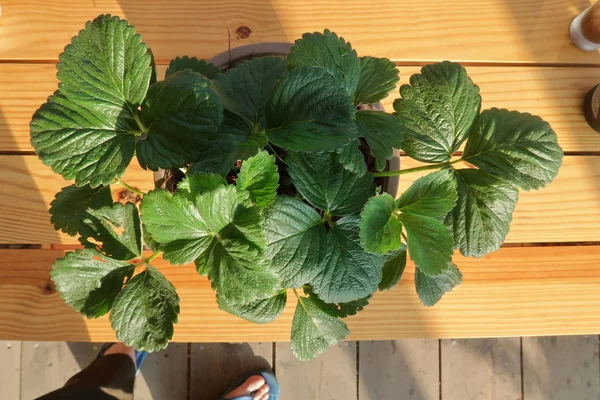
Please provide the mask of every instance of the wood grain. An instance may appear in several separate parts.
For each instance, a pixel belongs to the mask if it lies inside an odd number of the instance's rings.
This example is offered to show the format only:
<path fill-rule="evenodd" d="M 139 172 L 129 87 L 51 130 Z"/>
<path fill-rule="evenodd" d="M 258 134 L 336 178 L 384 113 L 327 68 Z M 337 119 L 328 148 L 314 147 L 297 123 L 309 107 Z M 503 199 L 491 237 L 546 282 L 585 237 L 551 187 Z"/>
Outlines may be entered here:
<path fill-rule="evenodd" d="M 469 66 L 468 72 L 476 84 L 480 86 L 483 99 L 483 108 L 499 107 L 513 109 L 538 115 L 548 121 L 557 133 L 561 145 L 566 152 L 600 152 L 600 135 L 589 127 L 582 114 L 582 102 L 585 95 L 590 89 L 600 82 L 600 68 L 567 68 L 506 66 L 502 67 L 485 67 Z M 57 87 L 55 66 L 51 64 L 9 64 L 0 64 L 0 151 L 33 151 L 29 139 L 29 123 L 34 112 Z M 399 66 L 401 80 L 400 84 L 408 83 L 410 76 L 419 72 L 420 67 Z M 392 101 L 399 97 L 397 89 L 383 103 L 388 112 L 393 112 Z M 167 66 L 159 66 L 160 77 L 164 75 Z"/>
<path fill-rule="evenodd" d="M 36 156 L 0 156 L 0 167 L 1 173 L 0 184 L 3 189 L 0 193 L 0 243 L 25 243 L 36 244 L 77 243 L 77 239 L 56 231 L 50 223 L 49 205 L 58 191 L 63 187 L 72 183 L 64 180 L 60 175 L 53 173 L 50 167 L 44 166 Z M 150 190 L 154 187 L 152 172 L 144 170 L 134 161 L 126 173 L 123 179 L 135 187 L 145 191 Z M 122 197 L 135 199 L 129 191 L 117 185 L 113 185 L 112 189 L 114 201 Z"/>
<path fill-rule="evenodd" d="M 489 399 L 500 400 L 521 400 L 521 361 L 520 357 L 521 349 L 519 338 L 502 338 L 498 339 L 441 340 L 441 398 L 445 400 L 485 400 Z"/>
<path fill-rule="evenodd" d="M 569 40 L 568 27 L 572 19 L 589 5 L 588 0 L 519 0 L 513 1 L 481 0 L 475 8 L 470 0 L 417 2 L 408 0 L 384 0 L 376 4 L 354 1 L 344 3 L 343 7 L 335 0 L 309 0 L 301 2 L 286 0 L 231 1 L 222 3 L 178 0 L 167 3 L 157 0 L 105 0 L 90 2 L 67 0 L 44 2 L 37 0 L 4 0 L 3 4 L 2 27 L 3 40 L 0 44 L 0 60 L 32 59 L 55 60 L 72 37 L 91 19 L 102 13 L 111 13 L 129 19 L 162 63 L 176 56 L 187 55 L 207 58 L 227 50 L 229 37 L 232 47 L 255 42 L 290 42 L 300 37 L 302 33 L 328 28 L 337 32 L 350 41 L 360 54 L 387 57 L 397 61 L 444 60 L 545 63 L 599 63 L 598 53 L 580 51 Z M 252 31 L 246 39 L 237 38 L 236 29 L 247 26 Z"/>
<path fill-rule="evenodd" d="M 332 347 L 322 356 L 309 361 L 298 361 L 293 354 L 288 343 L 276 343 L 276 371 L 281 391 L 281 398 L 296 399 L 318 400 L 325 399 L 338 400 L 357 399 L 357 363 L 356 342 L 343 342 Z"/>
<path fill-rule="evenodd" d="M 193 343 L 191 347 L 191 367 L 190 376 L 192 377 L 190 398 L 200 400 L 212 400 L 220 398 L 240 376 L 261 369 L 270 369 L 273 361 L 272 343 Z"/>
<path fill-rule="evenodd" d="M 591 334 L 600 331 L 600 270 L 598 266 L 600 246 L 559 246 L 555 247 L 523 247 L 505 248 L 479 259 L 466 258 L 456 255 L 454 261 L 464 273 L 464 282 L 433 308 L 421 306 L 414 289 L 414 265 L 410 262 L 399 286 L 390 291 L 376 293 L 368 308 L 347 321 L 352 333 L 348 340 L 385 340 L 409 338 L 445 338 Z M 115 337 L 106 317 L 95 320 L 85 320 L 64 303 L 54 289 L 49 277 L 49 271 L 54 260 L 65 255 L 61 250 L 0 250 L 2 265 L 0 269 L 0 340 L 112 341 Z M 193 266 L 172 266 L 158 259 L 156 265 L 175 286 L 181 298 L 181 313 L 174 337 L 174 341 L 233 342 L 247 341 L 251 342 L 288 341 L 296 299 L 291 292 L 286 310 L 274 323 L 263 325 L 249 323 L 219 310 L 208 281 L 198 276 Z"/>
<path fill-rule="evenodd" d="M 155 399 L 188 400 L 188 344 L 171 343 L 165 350 L 155 353 L 150 353 L 142 365 L 135 380 L 134 395 L 134 400 L 151 400 Z"/>
<path fill-rule="evenodd" d="M 520 191 L 518 200 L 508 234 L 504 243 L 567 242 L 600 241 L 600 192 L 600 156 L 566 156 L 555 180 L 544 188 L 537 191 Z M 401 175 L 398 194 L 405 190 L 417 179 L 433 171 L 425 171 Z M 406 157 L 401 157 L 401 169 L 412 168 L 423 164 Z M 455 168 L 464 168 L 469 166 L 463 163 L 455 164 Z"/>
<path fill-rule="evenodd" d="M 21 373 L 21 341 L 0 341 L 0 360 L 3 360 L 0 364 L 0 398 L 5 399 L 20 399 L 20 385 L 21 381 L 20 377 Z"/>
<path fill-rule="evenodd" d="M 600 388 L 598 342 L 598 335 L 593 336 L 529 338 L 523 338 L 523 360 L 524 400 L 560 400 L 583 399 L 600 399 Z"/>
<path fill-rule="evenodd" d="M 359 400 L 397 399 L 408 400 L 438 400 L 440 391 L 439 358 L 439 341 L 431 339 L 410 339 L 406 340 L 378 341 L 368 341 L 360 342 L 359 353 Z"/>

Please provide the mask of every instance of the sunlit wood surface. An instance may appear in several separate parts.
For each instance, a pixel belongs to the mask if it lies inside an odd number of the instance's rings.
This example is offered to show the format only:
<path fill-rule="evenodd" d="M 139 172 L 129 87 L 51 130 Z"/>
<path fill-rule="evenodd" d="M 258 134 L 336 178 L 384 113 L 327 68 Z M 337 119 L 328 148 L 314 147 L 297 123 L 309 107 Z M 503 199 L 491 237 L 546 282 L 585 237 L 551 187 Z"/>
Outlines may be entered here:
<path fill-rule="evenodd" d="M 576 50 L 568 36 L 568 26 L 573 17 L 590 4 L 585 0 L 488 0 L 428 1 L 386 0 L 374 3 L 354 1 L 302 1 L 278 0 L 242 2 L 107 0 L 88 2 L 76 0 L 4 0 L 0 22 L 0 195 L 0 244 L 41 244 L 46 250 L 0 250 L 0 339 L 95 341 L 113 340 L 113 333 L 106 319 L 84 320 L 63 303 L 50 282 L 48 272 L 54 259 L 64 251 L 49 249 L 73 245 L 77 241 L 54 231 L 49 222 L 48 207 L 58 189 L 68 184 L 37 159 L 30 144 L 28 126 L 32 113 L 56 89 L 55 63 L 62 49 L 90 18 L 102 13 L 113 13 L 129 20 L 152 48 L 162 71 L 173 56 L 186 55 L 208 58 L 235 46 L 268 41 L 291 42 L 305 32 L 330 28 L 350 41 L 360 54 L 392 58 L 399 67 L 403 83 L 425 63 L 446 59 L 463 62 L 484 97 L 483 107 L 503 107 L 537 114 L 552 124 L 566 155 L 557 180 L 538 192 L 521 192 L 505 248 L 480 259 L 455 257 L 466 281 L 433 309 L 421 306 L 414 292 L 411 264 L 398 288 L 377 294 L 368 309 L 348 321 L 354 339 L 442 338 L 580 334 L 600 333 L 600 135 L 587 126 L 581 111 L 584 94 L 600 82 L 600 54 Z M 157 266 L 173 281 L 182 299 L 182 314 L 173 339 L 180 341 L 288 341 L 294 301 L 291 297 L 286 312 L 275 324 L 255 326 L 219 311 L 207 281 L 197 275 L 192 267 L 175 267 L 159 260 Z M 142 190 L 153 188 L 152 174 L 139 168 L 134 161 L 125 179 Z M 402 176 L 401 191 L 419 176 Z M 251 32 L 246 38 L 235 34 L 239 27 L 248 27 Z M 389 112 L 396 92 L 383 102 Z M 416 162 L 403 158 L 403 167 L 417 166 Z M 122 195 L 115 187 L 114 197 Z"/>

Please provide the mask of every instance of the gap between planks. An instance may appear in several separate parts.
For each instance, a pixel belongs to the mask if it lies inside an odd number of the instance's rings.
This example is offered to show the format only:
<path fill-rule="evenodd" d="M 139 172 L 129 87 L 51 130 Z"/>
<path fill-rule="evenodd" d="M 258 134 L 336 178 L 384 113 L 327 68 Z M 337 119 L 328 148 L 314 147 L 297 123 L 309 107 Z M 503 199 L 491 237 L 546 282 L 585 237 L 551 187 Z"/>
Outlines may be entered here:
<path fill-rule="evenodd" d="M 489 67 L 530 67 L 553 68 L 596 68 L 600 67 L 600 63 L 552 63 L 520 62 L 512 61 L 508 62 L 496 61 L 473 61 L 457 60 L 462 66 Z M 0 59 L 0 64 L 54 64 L 58 63 L 59 59 Z M 441 61 L 436 59 L 426 60 L 410 60 L 394 61 L 395 65 L 399 67 L 406 66 L 423 66 Z M 156 65 L 165 66 L 169 65 L 171 59 L 161 58 L 155 59 Z"/>

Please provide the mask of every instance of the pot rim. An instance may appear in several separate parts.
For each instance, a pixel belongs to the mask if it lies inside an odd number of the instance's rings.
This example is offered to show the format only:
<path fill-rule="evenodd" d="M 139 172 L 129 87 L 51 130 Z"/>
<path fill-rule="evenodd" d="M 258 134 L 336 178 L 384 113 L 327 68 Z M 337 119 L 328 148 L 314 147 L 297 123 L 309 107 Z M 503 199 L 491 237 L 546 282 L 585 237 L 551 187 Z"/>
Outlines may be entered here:
<path fill-rule="evenodd" d="M 210 62 L 221 68 L 226 68 L 233 62 L 238 59 L 252 56 L 261 57 L 272 55 L 284 56 L 288 54 L 293 44 L 284 42 L 265 42 L 261 43 L 257 43 L 245 45 L 233 48 L 216 55 L 208 60 Z"/>

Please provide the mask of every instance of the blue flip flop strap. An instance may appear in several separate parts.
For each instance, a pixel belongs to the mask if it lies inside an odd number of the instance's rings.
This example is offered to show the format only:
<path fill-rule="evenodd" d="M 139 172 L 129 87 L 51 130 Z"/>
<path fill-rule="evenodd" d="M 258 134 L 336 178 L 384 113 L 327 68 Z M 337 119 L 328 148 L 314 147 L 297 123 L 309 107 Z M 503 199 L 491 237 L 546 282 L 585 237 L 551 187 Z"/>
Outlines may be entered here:
<path fill-rule="evenodd" d="M 136 349 L 135 354 L 135 361 L 136 367 L 135 369 L 136 375 L 139 370 L 142 364 L 148 355 L 149 353 L 145 351 L 137 351 Z"/>

